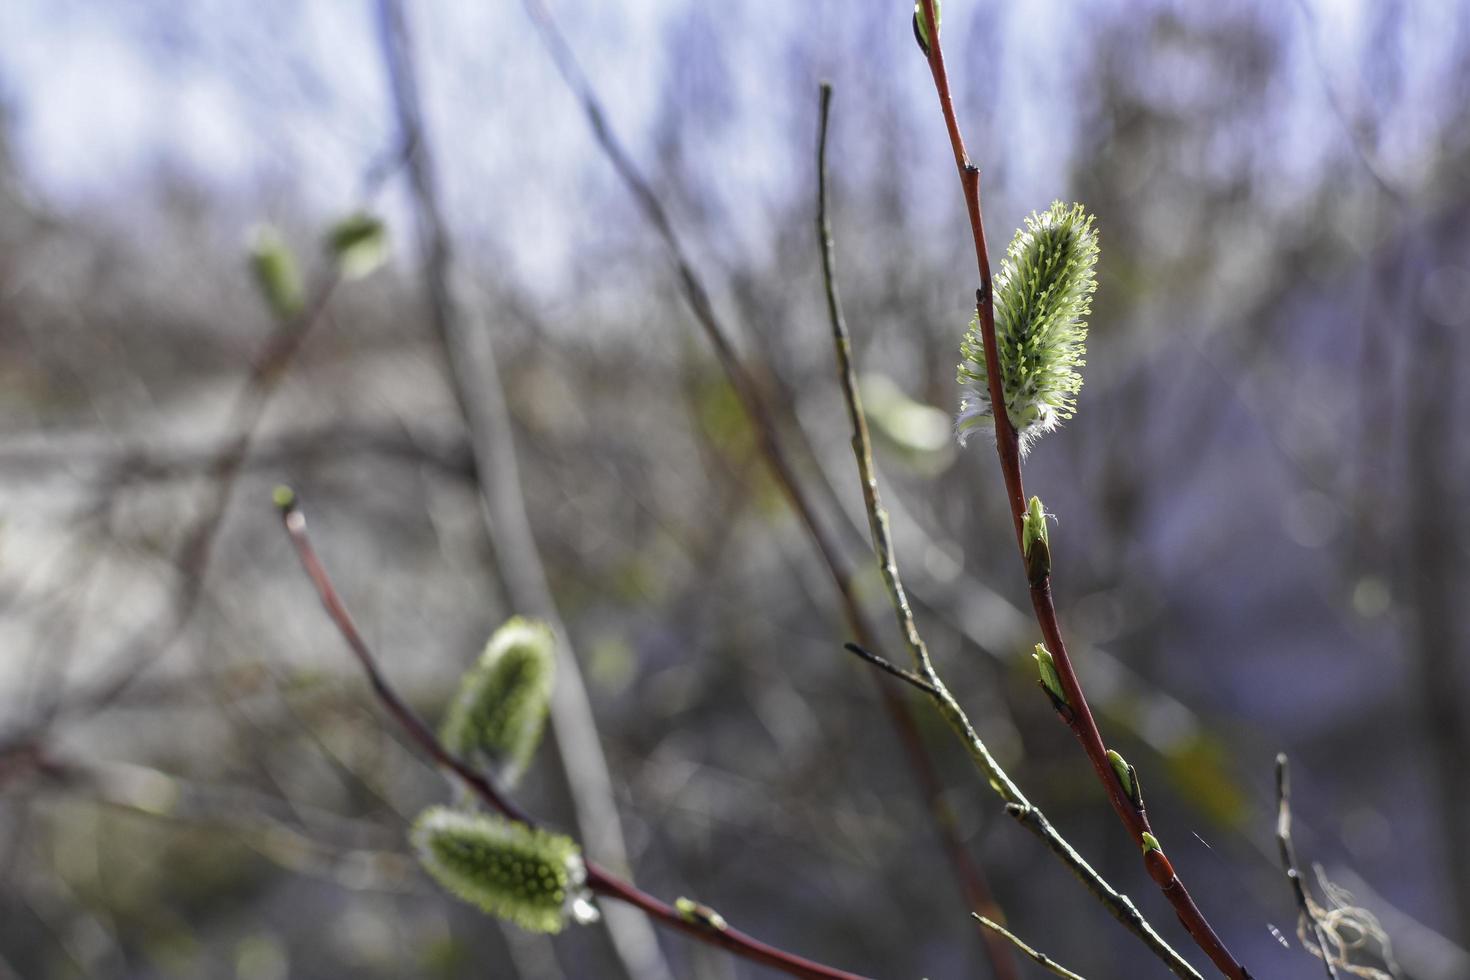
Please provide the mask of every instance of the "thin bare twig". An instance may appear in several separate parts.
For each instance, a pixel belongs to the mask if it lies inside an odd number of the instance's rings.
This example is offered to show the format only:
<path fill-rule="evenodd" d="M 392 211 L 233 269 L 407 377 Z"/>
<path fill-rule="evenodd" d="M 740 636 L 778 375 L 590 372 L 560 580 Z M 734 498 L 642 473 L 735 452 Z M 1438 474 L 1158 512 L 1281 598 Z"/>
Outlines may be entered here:
<path fill-rule="evenodd" d="M 453 774 L 485 805 L 507 817 L 536 827 L 537 823 L 485 775 L 447 750 L 426 723 L 405 703 L 383 675 L 375 657 L 336 590 L 309 537 L 305 518 L 292 496 L 281 508 L 282 524 L 328 616 L 360 665 L 383 708 L 433 763 Z M 859 975 L 829 967 L 769 945 L 732 928 L 719 929 L 684 917 L 674 908 L 608 871 L 591 860 L 586 860 L 587 884 L 595 893 L 632 905 L 663 925 L 795 977 L 837 980 L 864 980 Z"/>
<path fill-rule="evenodd" d="M 821 86 L 818 150 L 818 197 L 817 220 L 824 284 L 837 361 L 837 373 L 845 398 L 852 435 L 851 443 L 858 470 L 873 547 L 900 629 L 922 681 L 940 713 L 962 741 L 983 776 L 1023 826 L 1041 838 L 1118 920 L 1133 932 L 1178 976 L 1198 978 L 1199 974 L 1158 935 L 1127 898 L 1114 891 L 1055 830 L 996 761 L 936 671 L 916 623 L 898 570 L 887 514 L 881 502 L 869 433 L 851 357 L 851 340 L 837 289 L 834 247 L 828 214 L 826 152 L 831 86 Z"/>
<path fill-rule="evenodd" d="M 1039 965 L 1055 975 L 1070 980 L 1085 980 L 1085 978 L 1063 967 L 1048 956 L 1032 947 L 1001 925 L 979 914 L 974 916 L 983 926 L 1005 938 L 1020 951 Z"/>
<path fill-rule="evenodd" d="M 1067 653 L 1052 596 L 1050 574 L 1038 577 L 1030 586 L 1033 609 L 1048 649 L 1052 654 L 1069 711 L 1059 713 L 1083 748 L 1118 817 L 1141 850 L 1147 872 L 1170 903 L 1188 934 L 1229 980 L 1249 980 L 1250 975 L 1220 939 L 1195 902 L 1152 833 L 1141 795 L 1127 793 L 1107 757 L 1108 752 Z M 930 29 L 926 55 L 958 170 L 974 242 L 980 285 L 977 295 L 977 307 L 992 405 L 1005 406 L 995 331 L 993 285 L 980 201 L 980 172 L 968 156 L 955 113 L 944 57 L 935 0 L 918 0 Z M 996 410 L 994 416 L 997 449 L 1023 571 L 1027 562 L 1021 548 L 1021 532 L 1025 501 L 1018 436 L 1005 410 Z"/>
<path fill-rule="evenodd" d="M 927 696 L 937 698 L 941 696 L 939 690 L 926 680 L 911 671 L 902 668 L 854 643 L 845 643 L 844 649 L 877 668 L 903 681 Z"/>
<path fill-rule="evenodd" d="M 316 325 L 325 317 L 331 299 L 342 279 L 335 263 L 322 276 L 297 314 L 277 322 L 241 383 L 231 408 L 227 442 L 202 464 L 207 482 L 197 514 L 186 526 L 172 561 L 177 576 L 167 604 L 145 625 L 130 635 L 109 658 L 101 677 L 80 691 L 58 695 L 40 709 L 36 718 L 5 739 L 5 746 L 43 739 L 49 726 L 60 718 L 94 714 L 112 705 L 181 637 L 199 606 L 214 548 L 239 479 L 251 453 L 264 414 L 290 366 Z M 383 185 L 403 163 L 412 146 L 403 143 L 372 162 L 362 178 L 359 194 L 364 203 L 374 200 Z"/>
<path fill-rule="evenodd" d="M 1290 806 L 1290 780 L 1288 759 L 1285 753 L 1279 753 L 1276 758 L 1275 774 L 1278 809 L 1276 833 L 1282 866 L 1293 891 L 1301 919 L 1309 925 L 1317 945 L 1330 980 L 1339 980 L 1339 975 L 1328 951 L 1329 947 L 1320 924 L 1311 907 L 1296 857 L 1291 827 L 1292 821 Z"/>

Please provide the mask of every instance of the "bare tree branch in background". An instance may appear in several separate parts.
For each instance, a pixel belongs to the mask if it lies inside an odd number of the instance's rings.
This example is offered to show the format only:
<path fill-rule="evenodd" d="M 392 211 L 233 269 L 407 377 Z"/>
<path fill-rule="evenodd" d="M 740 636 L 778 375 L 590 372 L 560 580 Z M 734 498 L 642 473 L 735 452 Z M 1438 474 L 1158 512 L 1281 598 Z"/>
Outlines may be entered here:
<path fill-rule="evenodd" d="M 874 630 L 857 597 L 852 567 L 811 502 L 781 440 L 779 426 L 759 381 L 736 353 L 731 333 L 718 316 L 708 288 L 693 266 L 659 196 L 616 137 L 595 92 L 547 8 L 538 0 L 523 0 L 554 65 L 583 110 L 600 149 L 627 188 L 665 248 L 687 305 L 699 324 L 753 428 L 760 453 L 787 500 L 796 513 L 836 587 L 846 623 L 858 645 L 868 648 L 876 646 Z M 904 699 L 875 677 L 875 688 L 908 758 L 910 769 L 961 890 L 972 910 L 999 914 L 992 893 L 981 868 L 956 834 L 956 820 L 943 793 L 944 788 Z M 998 976 L 1009 977 L 1014 967 L 1005 959 L 991 961 Z"/>
<path fill-rule="evenodd" d="M 448 379 L 469 433 L 486 527 L 494 547 L 496 570 L 515 612 L 546 621 L 557 634 L 558 678 L 550 705 L 552 725 L 582 841 L 590 852 L 627 874 L 631 868 L 611 780 L 576 653 L 556 607 L 529 520 L 521 484 L 512 426 L 494 353 L 489 325 L 461 283 L 438 193 L 430 138 L 424 123 L 411 35 L 401 0 L 379 0 L 378 13 L 382 49 L 400 131 L 416 148 L 408 167 L 419 224 L 419 239 L 430 314 L 445 362 Z M 612 908 L 605 922 L 623 972 L 632 980 L 673 980 L 653 931 L 644 917 L 630 910 Z"/>
<path fill-rule="evenodd" d="M 48 703 L 41 705 L 35 718 L 0 740 L 0 753 L 44 737 L 49 727 L 60 718 L 92 715 L 109 707 L 180 639 L 199 606 L 214 549 L 239 480 L 253 447 L 262 419 L 289 368 L 315 326 L 327 316 L 329 304 L 343 277 L 335 262 L 327 268 L 300 309 L 292 315 L 279 318 L 235 395 L 226 430 L 229 434 L 225 444 L 202 462 L 206 481 L 195 517 L 185 527 L 171 560 L 175 578 L 168 602 L 148 624 L 136 630 L 109 659 L 101 677 L 79 691 L 58 690 Z M 413 145 L 402 144 L 371 164 L 363 177 L 359 197 L 369 203 L 410 154 Z M 58 687 L 64 687 L 65 679 L 59 669 L 52 674 Z"/>

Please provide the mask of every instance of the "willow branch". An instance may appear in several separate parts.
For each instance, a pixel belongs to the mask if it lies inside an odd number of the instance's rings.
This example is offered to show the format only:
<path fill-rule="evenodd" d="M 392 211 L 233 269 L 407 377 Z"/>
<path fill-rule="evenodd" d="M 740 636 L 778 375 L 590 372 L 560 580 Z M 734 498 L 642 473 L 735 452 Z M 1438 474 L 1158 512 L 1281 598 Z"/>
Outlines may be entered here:
<path fill-rule="evenodd" d="M 916 623 L 898 568 L 887 513 L 881 502 L 868 427 L 853 368 L 850 336 L 837 287 L 834 247 L 828 214 L 826 151 L 831 95 L 831 86 L 821 86 L 818 150 L 818 198 L 817 219 L 824 285 L 837 362 L 837 372 L 844 395 L 852 432 L 851 443 L 858 469 L 873 547 L 901 632 L 921 681 L 940 713 L 960 739 L 984 777 L 1022 825 L 1042 839 L 1103 904 L 1179 976 L 1198 978 L 1198 973 L 1158 935 L 1127 898 L 1114 891 L 1055 830 L 996 761 L 937 672 Z"/>
<path fill-rule="evenodd" d="M 1139 795 L 1127 793 L 1108 760 L 1106 748 L 1066 650 L 1052 598 L 1050 575 L 1041 576 L 1031 584 L 1032 605 L 1047 647 L 1052 654 L 1070 712 L 1059 712 L 1082 746 L 1117 815 L 1142 852 L 1146 870 L 1175 911 L 1187 933 L 1229 980 L 1248 980 L 1250 974 L 1231 953 L 1204 916 L 1155 839 Z M 977 306 L 992 405 L 1005 406 L 994 324 L 993 286 L 980 202 L 980 172 L 968 156 L 957 121 L 946 70 L 935 0 L 919 0 L 922 13 L 932 27 L 926 54 L 956 162 L 974 240 L 980 283 Z M 1026 507 L 1017 434 L 1005 410 L 994 411 L 996 444 L 1023 569 L 1026 560 L 1021 550 L 1021 526 Z"/>
<path fill-rule="evenodd" d="M 447 750 L 430 727 L 406 704 L 387 680 L 336 589 L 308 535 L 305 517 L 292 497 L 280 507 L 282 523 L 303 568 L 311 582 L 326 613 L 362 669 L 382 707 L 409 738 L 434 764 L 453 774 L 486 806 L 510 819 L 534 826 L 539 824 L 506 795 L 487 776 Z M 794 977 L 843 980 L 863 980 L 861 976 L 820 964 L 764 943 L 732 928 L 719 929 L 685 919 L 672 907 L 589 860 L 586 864 L 588 887 L 598 894 L 632 905 L 664 925 Z"/>

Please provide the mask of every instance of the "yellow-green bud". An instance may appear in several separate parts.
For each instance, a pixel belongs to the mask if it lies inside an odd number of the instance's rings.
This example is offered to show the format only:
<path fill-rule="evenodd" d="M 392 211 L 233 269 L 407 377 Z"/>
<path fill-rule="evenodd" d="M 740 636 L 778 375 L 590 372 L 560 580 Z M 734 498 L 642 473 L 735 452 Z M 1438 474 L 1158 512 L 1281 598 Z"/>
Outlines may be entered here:
<path fill-rule="evenodd" d="M 371 215 L 359 212 L 345 218 L 332 227 L 327 235 L 326 246 L 328 253 L 336 262 L 343 278 L 351 280 L 364 277 L 377 269 L 387 257 L 387 238 L 384 224 L 381 220 Z"/>
<path fill-rule="evenodd" d="M 1110 749 L 1105 752 L 1107 758 L 1114 771 L 1120 785 L 1128 798 L 1136 807 L 1141 805 L 1141 796 L 1135 770 L 1118 752 Z"/>
<path fill-rule="evenodd" d="M 728 924 L 721 914 L 708 906 L 704 905 L 686 897 L 681 896 L 675 900 L 675 908 L 681 919 L 692 924 L 701 925 L 719 931 L 724 931 L 728 930 Z"/>
<path fill-rule="evenodd" d="M 294 255 L 276 230 L 267 224 L 256 228 L 251 245 L 250 258 L 251 269 L 259 289 L 273 315 L 281 320 L 287 320 L 299 313 L 304 305 L 305 298 L 304 289 Z"/>
<path fill-rule="evenodd" d="M 451 753 L 472 763 L 489 767 L 502 787 L 513 787 L 525 770 L 541 740 L 554 680 L 555 638 L 550 626 L 515 616 L 494 632 L 478 662 L 465 674 L 441 728 L 441 741 Z"/>
<path fill-rule="evenodd" d="M 1162 852 L 1162 849 L 1156 837 L 1148 832 L 1143 832 L 1142 837 L 1142 851 L 1146 854 L 1152 851 Z"/>
<path fill-rule="evenodd" d="M 922 2 L 916 0 L 913 19 L 913 26 L 916 40 L 925 56 L 929 56 L 931 44 L 931 34 Z M 940 0 L 933 0 L 936 31 L 942 22 L 942 17 Z"/>
<path fill-rule="evenodd" d="M 294 490 L 286 485 L 277 485 L 272 492 L 273 503 L 280 511 L 290 511 L 296 505 L 296 496 Z"/>
<path fill-rule="evenodd" d="M 488 913 L 534 932 L 559 933 L 569 919 L 581 923 L 595 921 L 596 909 L 585 886 L 586 870 L 578 846 L 569 838 L 500 817 L 433 807 L 419 815 L 410 837 L 421 863 L 443 888 Z"/>
<path fill-rule="evenodd" d="M 1027 569 L 1028 578 L 1032 585 L 1040 584 L 1051 572 L 1051 555 L 1049 545 L 1049 534 L 1047 524 L 1047 516 L 1039 497 L 1032 496 L 1022 521 L 1021 541 Z"/>
<path fill-rule="evenodd" d="M 1053 656 L 1042 644 L 1036 644 L 1033 656 L 1038 666 L 1040 680 L 1044 689 L 1059 707 L 1069 707 L 1068 702 L 1058 674 Z"/>

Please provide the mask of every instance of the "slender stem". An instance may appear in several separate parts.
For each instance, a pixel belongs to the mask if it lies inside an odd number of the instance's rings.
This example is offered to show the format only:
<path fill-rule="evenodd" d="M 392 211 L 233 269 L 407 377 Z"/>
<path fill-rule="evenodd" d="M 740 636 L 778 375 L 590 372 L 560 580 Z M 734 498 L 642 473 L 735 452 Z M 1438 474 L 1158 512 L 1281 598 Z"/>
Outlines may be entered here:
<path fill-rule="evenodd" d="M 1169 901 L 1189 935 L 1224 975 L 1234 980 L 1247 980 L 1250 974 L 1229 951 L 1199 909 L 1162 850 L 1143 846 L 1146 834 L 1153 835 L 1142 803 L 1129 798 L 1107 759 L 1105 746 L 1066 650 L 1052 598 L 1050 576 L 1046 576 L 1031 585 L 1031 602 L 1048 649 L 1052 653 L 1061 684 L 1071 710 L 1062 716 L 1082 746 L 1117 815 L 1142 850 L 1147 871 Z M 934 0 L 918 0 L 931 27 L 927 58 L 955 157 L 972 230 L 980 279 L 977 306 L 995 426 L 997 448 L 1023 570 L 1025 566 L 1024 554 L 1020 554 L 1020 533 L 1025 510 L 1025 497 L 1017 435 L 1006 411 L 995 333 L 992 279 L 980 203 L 980 173 L 966 152 L 953 105 Z"/>
<path fill-rule="evenodd" d="M 922 693 L 932 698 L 941 698 L 942 694 L 934 685 L 911 671 L 902 668 L 854 643 L 845 643 L 844 649 L 882 671 L 903 681 Z"/>
<path fill-rule="evenodd" d="M 429 726 L 406 704 L 382 674 L 375 656 L 362 636 L 316 552 L 308 534 L 305 518 L 293 499 L 281 507 L 282 523 L 301 563 L 315 589 L 325 611 L 359 663 L 384 709 L 431 761 L 455 775 L 483 803 L 508 818 L 533 826 L 537 823 L 485 775 L 447 750 Z M 588 887 L 597 893 L 641 909 L 662 924 L 794 977 L 843 980 L 863 980 L 862 976 L 836 969 L 779 949 L 731 928 L 719 929 L 683 918 L 676 909 L 589 860 L 586 864 Z"/>
<path fill-rule="evenodd" d="M 1339 975 L 1328 951 L 1327 942 L 1319 921 L 1312 909 L 1306 892 L 1295 851 L 1291 828 L 1292 820 L 1290 805 L 1290 779 L 1288 759 L 1284 752 L 1276 756 L 1276 785 L 1278 812 L 1276 833 L 1280 858 L 1285 874 L 1291 886 L 1302 920 L 1310 926 L 1330 980 L 1339 980 Z"/>
<path fill-rule="evenodd" d="M 887 513 L 881 502 L 868 427 L 853 368 L 850 336 L 837 287 L 834 247 L 828 208 L 826 150 L 831 97 L 830 86 L 822 85 L 817 158 L 818 182 L 817 227 L 828 312 L 833 334 L 839 380 L 844 394 L 852 435 L 851 443 L 858 469 L 873 548 L 901 632 L 919 674 L 916 678 L 863 651 L 854 651 L 924 690 L 965 746 L 990 786 L 1006 803 L 1008 811 L 1050 848 L 1109 910 L 1179 976 L 1198 978 L 1198 973 L 1154 931 L 1128 899 L 1114 891 L 1054 829 L 995 760 L 939 676 L 917 626 L 898 568 Z"/>
<path fill-rule="evenodd" d="M 983 916 L 978 915 L 974 916 L 983 926 L 1005 938 L 1020 951 L 1039 965 L 1055 975 L 1070 980 L 1085 980 L 1085 978 L 1063 967 L 1048 956 L 1032 947 L 1001 925 Z"/>
<path fill-rule="evenodd" d="M 866 647 L 875 646 L 874 631 L 858 600 L 853 571 L 796 474 L 769 401 L 756 376 L 743 363 L 703 281 L 693 265 L 658 194 L 619 141 L 596 94 L 542 0 L 522 0 L 554 64 L 581 105 L 599 147 L 638 204 L 640 211 L 662 242 L 688 306 L 710 344 L 755 433 L 757 449 L 799 520 L 835 585 L 845 621 L 854 640 Z M 958 836 L 956 819 L 944 795 L 943 786 L 906 702 L 895 690 L 874 677 L 875 688 L 904 753 L 957 884 L 973 910 L 999 914 L 983 871 Z"/>

